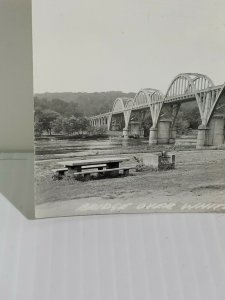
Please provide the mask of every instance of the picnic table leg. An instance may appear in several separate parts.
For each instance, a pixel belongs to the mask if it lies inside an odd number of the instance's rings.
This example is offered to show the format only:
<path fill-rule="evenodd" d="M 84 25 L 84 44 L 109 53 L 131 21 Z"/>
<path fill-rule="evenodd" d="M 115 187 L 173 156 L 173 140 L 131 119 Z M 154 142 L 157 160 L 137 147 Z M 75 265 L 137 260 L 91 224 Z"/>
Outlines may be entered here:
<path fill-rule="evenodd" d="M 63 179 L 65 175 L 65 171 L 64 170 L 62 171 L 58 171 L 58 180 L 59 180 Z"/>
<path fill-rule="evenodd" d="M 78 172 L 82 173 L 82 167 L 80 166 L 74 166 L 73 169 L 73 174 L 74 172 Z M 76 175 L 76 179 L 78 180 L 82 180 L 83 178 L 82 174 L 78 175 Z"/>
<path fill-rule="evenodd" d="M 76 172 L 82 172 L 82 170 L 81 166 L 75 166 L 74 169 Z"/>
<path fill-rule="evenodd" d="M 103 172 L 99 172 L 97 176 L 100 177 L 104 174 Z M 103 167 L 98 167 L 98 170 L 103 170 Z"/>
<path fill-rule="evenodd" d="M 123 171 L 124 175 L 125 176 L 129 176 L 129 169 L 126 169 Z"/>
<path fill-rule="evenodd" d="M 82 170 L 81 171 L 81 166 L 67 166 L 68 170 L 68 176 L 70 177 L 74 177 L 74 173 L 77 172 L 81 172 Z"/>
<path fill-rule="evenodd" d="M 106 168 L 108 169 L 119 168 L 119 162 L 110 162 L 112 163 L 107 163 L 107 164 Z M 117 169 L 116 171 L 112 171 L 108 173 L 110 176 L 117 176 L 119 175 L 119 171 Z"/>

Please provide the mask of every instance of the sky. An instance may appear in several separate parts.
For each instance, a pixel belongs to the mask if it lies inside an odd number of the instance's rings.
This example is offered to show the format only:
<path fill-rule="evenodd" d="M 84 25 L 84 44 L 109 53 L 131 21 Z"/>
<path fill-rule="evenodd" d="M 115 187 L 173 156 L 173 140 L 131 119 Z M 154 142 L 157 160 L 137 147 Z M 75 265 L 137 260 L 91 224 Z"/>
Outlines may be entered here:
<path fill-rule="evenodd" d="M 92 92 L 113 91 L 136 92 L 143 88 L 156 88 L 165 93 L 174 77 L 180 73 L 191 72 L 205 74 L 212 78 L 215 84 L 222 84 L 225 80 L 225 0 L 219 0 L 87 0 L 33 0 L 32 12 L 33 16 L 33 51 L 34 73 L 34 92 Z"/>

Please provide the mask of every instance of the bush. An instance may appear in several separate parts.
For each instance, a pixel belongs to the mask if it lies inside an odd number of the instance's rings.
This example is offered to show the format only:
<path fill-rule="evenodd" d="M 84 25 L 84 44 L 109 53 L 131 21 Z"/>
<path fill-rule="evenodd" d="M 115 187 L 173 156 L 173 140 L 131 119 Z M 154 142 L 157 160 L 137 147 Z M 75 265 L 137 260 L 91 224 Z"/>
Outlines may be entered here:
<path fill-rule="evenodd" d="M 107 136 L 107 128 L 104 126 L 98 127 L 94 127 L 90 126 L 87 130 L 87 134 L 90 136 L 96 136 L 98 137 Z"/>
<path fill-rule="evenodd" d="M 143 171 L 144 168 L 143 159 L 139 158 L 135 156 L 134 157 L 134 158 L 137 163 L 136 168 L 136 172 L 140 172 Z"/>

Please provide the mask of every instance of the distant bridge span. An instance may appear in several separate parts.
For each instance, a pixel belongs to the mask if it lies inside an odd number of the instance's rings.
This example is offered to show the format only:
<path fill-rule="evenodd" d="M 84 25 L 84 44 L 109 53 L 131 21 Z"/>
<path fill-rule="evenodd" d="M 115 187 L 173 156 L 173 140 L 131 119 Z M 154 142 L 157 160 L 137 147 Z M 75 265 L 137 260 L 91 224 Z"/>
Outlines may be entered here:
<path fill-rule="evenodd" d="M 141 119 L 147 110 L 151 111 L 152 125 L 150 129 L 149 144 L 166 143 L 174 143 L 176 131 L 175 124 L 176 117 L 182 103 L 196 100 L 201 118 L 201 124 L 198 131 L 197 148 L 208 146 L 217 146 L 224 143 L 224 116 L 220 114 L 220 107 L 225 105 L 225 84 L 221 85 L 215 85 L 211 79 L 206 75 L 195 73 L 183 73 L 176 76 L 171 83 L 165 94 L 156 89 L 146 88 L 139 91 L 134 98 L 117 98 L 114 102 L 112 112 L 90 117 L 90 124 L 93 126 L 107 126 L 108 130 L 117 130 L 122 127 L 124 138 L 128 137 L 131 131 L 137 135 L 141 135 Z M 137 121 L 132 121 L 132 114 L 140 114 Z"/>

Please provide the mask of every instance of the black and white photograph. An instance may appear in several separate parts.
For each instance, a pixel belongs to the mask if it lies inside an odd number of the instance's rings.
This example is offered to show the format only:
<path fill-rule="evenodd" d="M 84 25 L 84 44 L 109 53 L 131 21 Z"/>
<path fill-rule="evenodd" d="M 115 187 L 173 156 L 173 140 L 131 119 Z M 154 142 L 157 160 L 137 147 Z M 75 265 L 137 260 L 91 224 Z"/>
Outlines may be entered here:
<path fill-rule="evenodd" d="M 37 218 L 61 216 L 100 214 L 131 213 L 185 212 L 225 212 L 225 29 L 224 12 L 225 4 L 212 1 L 118 0 L 111 1 L 95 0 L 90 1 L 82 0 L 34 0 L 32 5 L 33 29 L 34 120 L 35 148 L 35 212 Z"/>

